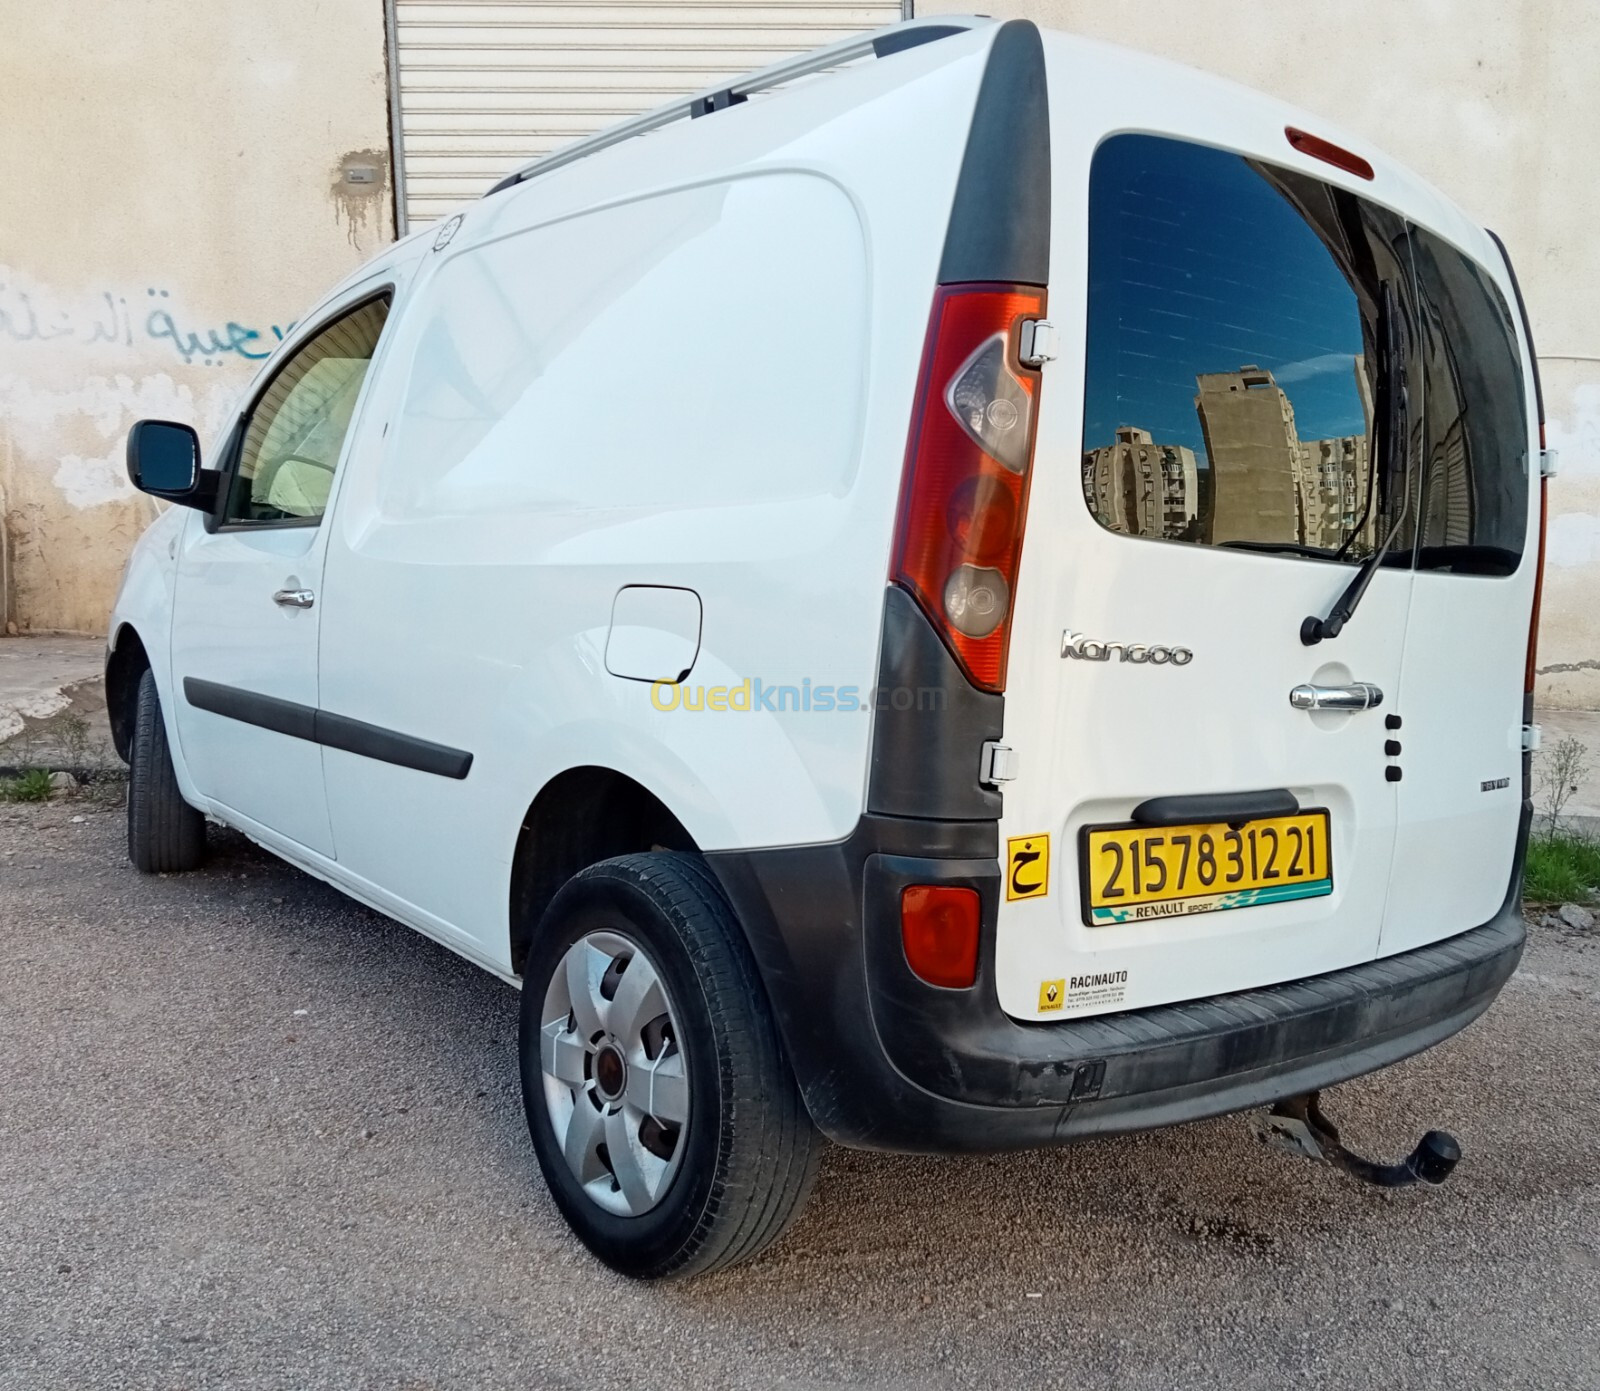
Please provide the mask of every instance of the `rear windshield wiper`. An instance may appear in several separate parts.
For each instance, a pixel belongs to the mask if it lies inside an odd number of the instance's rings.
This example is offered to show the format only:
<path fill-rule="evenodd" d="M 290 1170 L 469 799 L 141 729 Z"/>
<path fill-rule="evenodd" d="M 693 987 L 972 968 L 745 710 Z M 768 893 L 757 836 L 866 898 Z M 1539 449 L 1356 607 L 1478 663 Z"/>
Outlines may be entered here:
<path fill-rule="evenodd" d="M 1404 337 L 1399 308 L 1391 282 L 1382 282 L 1379 311 L 1378 392 L 1381 404 L 1377 413 L 1374 469 L 1380 501 L 1389 496 L 1388 480 L 1398 475 L 1404 487 L 1404 475 L 1393 467 L 1407 446 L 1408 408 Z M 1309 616 L 1301 624 L 1300 639 L 1307 647 L 1337 637 L 1355 612 L 1375 574 L 1383 564 L 1408 515 L 1409 494 L 1403 492 L 1399 514 L 1380 544 L 1364 561 L 1325 617 Z"/>

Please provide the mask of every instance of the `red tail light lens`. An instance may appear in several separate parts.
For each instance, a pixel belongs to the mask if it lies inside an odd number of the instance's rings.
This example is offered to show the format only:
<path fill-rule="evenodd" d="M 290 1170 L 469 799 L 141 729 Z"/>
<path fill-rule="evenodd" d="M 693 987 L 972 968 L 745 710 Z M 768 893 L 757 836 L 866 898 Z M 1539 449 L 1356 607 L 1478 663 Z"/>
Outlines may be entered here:
<path fill-rule="evenodd" d="M 1548 506 L 1548 478 L 1540 477 L 1539 528 L 1536 560 L 1535 583 L 1528 641 L 1525 674 L 1525 693 L 1531 697 L 1535 690 L 1537 670 L 1537 650 L 1542 601 L 1542 588 L 1545 565 Z M 1540 422 L 1540 446 L 1544 448 L 1545 426 Z"/>
<path fill-rule="evenodd" d="M 983 284 L 940 287 L 933 306 L 905 467 L 893 576 L 915 595 L 975 685 L 997 693 L 1004 690 L 1012 598 L 1023 536 L 1040 374 L 1022 364 L 1017 354 L 1021 323 L 1045 313 L 1045 291 L 1034 287 Z"/>
<path fill-rule="evenodd" d="M 950 988 L 967 988 L 976 982 L 980 924 L 980 898 L 975 889 L 953 886 L 914 885 L 901 891 L 902 939 L 907 962 L 919 977 L 930 984 Z"/>

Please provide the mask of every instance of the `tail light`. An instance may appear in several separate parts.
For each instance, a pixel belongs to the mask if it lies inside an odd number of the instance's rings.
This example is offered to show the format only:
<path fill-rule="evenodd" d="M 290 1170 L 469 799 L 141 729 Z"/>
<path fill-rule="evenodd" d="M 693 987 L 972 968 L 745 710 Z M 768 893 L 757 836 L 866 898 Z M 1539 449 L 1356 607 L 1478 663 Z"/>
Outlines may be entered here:
<path fill-rule="evenodd" d="M 980 927 L 981 904 L 978 892 L 969 887 L 915 884 L 904 889 L 901 898 L 902 942 L 907 962 L 919 977 L 930 984 L 948 988 L 968 988 L 976 982 Z"/>
<path fill-rule="evenodd" d="M 1548 477 L 1543 476 L 1541 468 L 1539 480 L 1540 496 L 1535 582 L 1529 632 L 1525 673 L 1525 692 L 1530 699 L 1535 691 L 1537 663 L 1537 649 L 1545 563 L 1548 510 Z M 1538 427 L 1541 453 L 1545 450 L 1545 426 L 1542 418 Z"/>
<path fill-rule="evenodd" d="M 1018 356 L 1022 321 L 1044 314 L 1045 290 L 1028 286 L 976 284 L 939 287 L 932 310 L 902 486 L 893 574 L 916 597 L 972 682 L 986 691 L 1004 690 L 1013 594 L 1024 529 L 1040 375 Z"/>

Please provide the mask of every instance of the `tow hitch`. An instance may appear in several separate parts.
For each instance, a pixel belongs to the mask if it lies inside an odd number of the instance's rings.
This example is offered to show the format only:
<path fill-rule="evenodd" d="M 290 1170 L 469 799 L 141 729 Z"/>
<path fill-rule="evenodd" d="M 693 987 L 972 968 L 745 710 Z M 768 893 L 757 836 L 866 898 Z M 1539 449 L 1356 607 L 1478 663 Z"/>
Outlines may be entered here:
<path fill-rule="evenodd" d="M 1282 1100 L 1267 1114 L 1264 1140 L 1275 1147 L 1328 1163 L 1359 1180 L 1384 1187 L 1406 1186 L 1421 1181 L 1434 1185 L 1442 1184 L 1450 1176 L 1461 1157 L 1461 1148 L 1453 1136 L 1441 1130 L 1428 1130 L 1409 1156 L 1399 1164 L 1380 1165 L 1350 1152 L 1340 1143 L 1338 1128 L 1320 1111 L 1318 1091 Z"/>

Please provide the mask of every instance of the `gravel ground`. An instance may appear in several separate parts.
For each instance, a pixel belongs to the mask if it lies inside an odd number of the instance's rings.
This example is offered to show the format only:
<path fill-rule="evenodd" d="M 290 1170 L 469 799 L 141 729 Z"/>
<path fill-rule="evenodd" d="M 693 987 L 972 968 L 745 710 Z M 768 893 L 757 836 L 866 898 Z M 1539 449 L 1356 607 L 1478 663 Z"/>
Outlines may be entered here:
<path fill-rule="evenodd" d="M 1327 1106 L 1354 1144 L 1393 1156 L 1431 1124 L 1455 1131 L 1468 1156 L 1445 1189 L 1384 1193 L 1261 1147 L 1244 1117 L 1030 1155 L 940 1161 L 830 1151 L 810 1209 L 777 1249 L 738 1271 L 679 1286 L 633 1287 L 598 1267 L 565 1232 L 537 1174 L 516 1093 L 514 992 L 427 941 L 221 832 L 212 864 L 198 875 L 142 880 L 123 861 L 121 813 L 78 802 L 0 810 L 0 1388 L 225 1388 L 958 1387 L 1276 1387 L 1339 1375 L 1355 1386 L 1600 1386 L 1599 938 L 1538 926 L 1521 972 L 1486 1019 L 1431 1054 L 1332 1094 Z"/>

